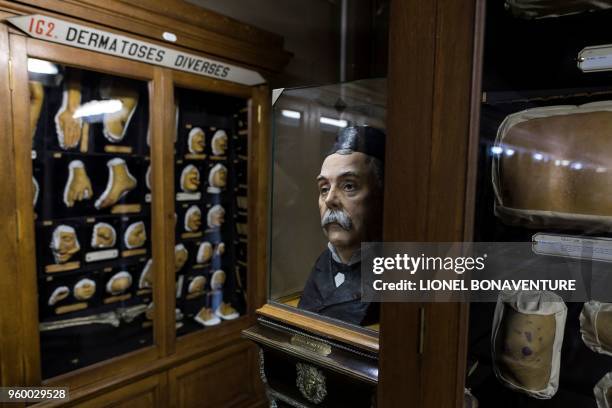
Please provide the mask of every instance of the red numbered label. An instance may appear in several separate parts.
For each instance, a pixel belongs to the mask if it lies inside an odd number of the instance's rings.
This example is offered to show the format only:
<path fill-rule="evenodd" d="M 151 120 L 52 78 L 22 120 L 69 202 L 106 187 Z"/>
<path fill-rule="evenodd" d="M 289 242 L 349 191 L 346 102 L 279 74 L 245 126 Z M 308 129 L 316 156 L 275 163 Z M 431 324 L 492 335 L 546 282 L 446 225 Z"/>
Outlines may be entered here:
<path fill-rule="evenodd" d="M 39 35 L 43 35 L 49 37 L 53 37 L 53 31 L 56 25 L 52 22 L 47 22 L 43 19 L 39 19 L 31 18 L 28 31 L 35 34 Z"/>

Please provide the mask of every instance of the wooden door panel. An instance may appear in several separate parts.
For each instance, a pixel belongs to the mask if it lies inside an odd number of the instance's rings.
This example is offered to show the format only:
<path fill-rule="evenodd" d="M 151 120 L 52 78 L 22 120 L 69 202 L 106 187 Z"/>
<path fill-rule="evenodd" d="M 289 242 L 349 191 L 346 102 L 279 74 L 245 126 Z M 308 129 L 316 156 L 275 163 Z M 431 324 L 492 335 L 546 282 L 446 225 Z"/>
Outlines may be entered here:
<path fill-rule="evenodd" d="M 79 402 L 74 405 L 68 404 L 67 406 L 83 408 L 105 408 L 109 407 L 118 408 L 140 408 L 167 407 L 167 402 L 164 398 L 164 383 L 163 378 L 164 374 L 149 377 L 103 394 L 92 399 Z"/>
<path fill-rule="evenodd" d="M 229 347 L 223 350 L 194 360 L 170 370 L 169 375 L 169 390 L 173 407 L 188 408 L 222 407 L 245 406 L 257 398 L 255 383 L 258 379 L 257 373 L 255 348 L 244 341 L 237 345 Z"/>

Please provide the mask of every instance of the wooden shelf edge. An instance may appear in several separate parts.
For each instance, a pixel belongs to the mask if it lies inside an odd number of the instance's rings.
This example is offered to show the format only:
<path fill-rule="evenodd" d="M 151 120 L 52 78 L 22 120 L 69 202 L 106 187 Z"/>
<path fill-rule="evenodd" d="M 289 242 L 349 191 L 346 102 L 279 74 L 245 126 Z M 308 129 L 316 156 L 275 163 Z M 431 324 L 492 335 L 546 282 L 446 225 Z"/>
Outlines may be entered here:
<path fill-rule="evenodd" d="M 336 340 L 371 352 L 378 353 L 379 349 L 379 341 L 378 336 L 363 333 L 320 320 L 303 314 L 280 308 L 270 304 L 266 304 L 260 308 L 256 312 L 263 316 L 274 319 L 310 332 Z"/>

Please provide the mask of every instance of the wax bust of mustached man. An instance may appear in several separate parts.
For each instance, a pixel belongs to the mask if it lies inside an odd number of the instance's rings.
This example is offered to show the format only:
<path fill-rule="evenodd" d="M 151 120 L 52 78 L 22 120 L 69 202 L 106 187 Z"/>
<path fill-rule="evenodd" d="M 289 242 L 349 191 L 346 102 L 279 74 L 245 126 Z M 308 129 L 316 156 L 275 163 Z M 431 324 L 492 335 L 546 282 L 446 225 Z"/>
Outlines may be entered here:
<path fill-rule="evenodd" d="M 385 134 L 376 128 L 364 126 L 346 127 L 341 130 L 332 149 L 323 162 L 320 173 L 317 177 L 319 196 L 318 201 L 323 232 L 328 240 L 327 249 L 318 257 L 305 286 L 298 307 L 310 311 L 352 323 L 365 325 L 373 323 L 377 320 L 377 309 L 369 304 L 361 302 L 361 243 L 380 241 L 382 232 L 383 169 Z"/>

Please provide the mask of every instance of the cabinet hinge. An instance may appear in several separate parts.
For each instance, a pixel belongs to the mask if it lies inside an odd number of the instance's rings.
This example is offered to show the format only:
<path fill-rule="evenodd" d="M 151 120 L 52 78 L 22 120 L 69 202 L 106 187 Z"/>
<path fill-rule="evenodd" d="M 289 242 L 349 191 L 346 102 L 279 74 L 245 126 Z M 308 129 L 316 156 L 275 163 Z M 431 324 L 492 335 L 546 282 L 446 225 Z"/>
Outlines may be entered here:
<path fill-rule="evenodd" d="M 418 352 L 420 355 L 424 354 L 424 348 L 425 326 L 425 311 L 424 307 L 420 307 L 422 308 L 419 308 L 419 331 L 418 348 Z"/>

